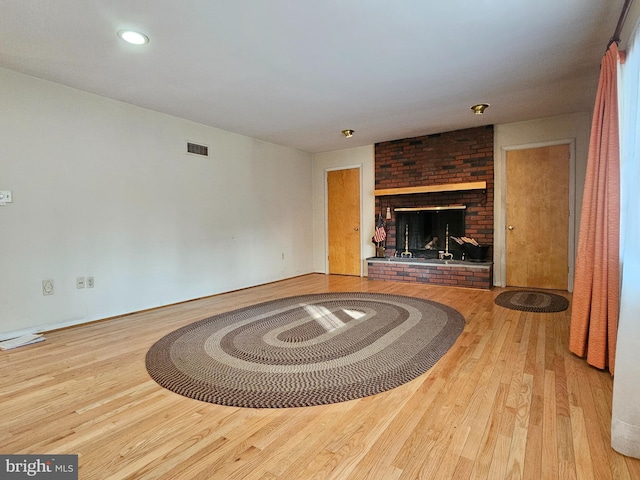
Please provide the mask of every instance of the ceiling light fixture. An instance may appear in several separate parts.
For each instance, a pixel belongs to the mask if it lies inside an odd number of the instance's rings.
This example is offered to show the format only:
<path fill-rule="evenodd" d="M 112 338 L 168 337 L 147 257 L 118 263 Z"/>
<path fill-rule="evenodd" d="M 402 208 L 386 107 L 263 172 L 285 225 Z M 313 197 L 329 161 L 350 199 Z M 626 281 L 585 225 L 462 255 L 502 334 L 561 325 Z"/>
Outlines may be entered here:
<path fill-rule="evenodd" d="M 471 110 L 473 110 L 474 114 L 478 115 L 482 115 L 484 112 L 490 105 L 485 103 L 481 103 L 483 104 L 478 104 L 471 107 Z"/>
<path fill-rule="evenodd" d="M 149 38 L 145 35 L 141 33 L 135 31 L 129 30 L 121 30 L 116 33 L 121 39 L 131 44 L 137 45 L 141 45 L 149 43 Z"/>
<path fill-rule="evenodd" d="M 354 130 L 348 129 L 344 129 L 346 130 L 342 130 L 342 134 L 347 138 L 351 138 L 353 136 L 354 132 Z"/>

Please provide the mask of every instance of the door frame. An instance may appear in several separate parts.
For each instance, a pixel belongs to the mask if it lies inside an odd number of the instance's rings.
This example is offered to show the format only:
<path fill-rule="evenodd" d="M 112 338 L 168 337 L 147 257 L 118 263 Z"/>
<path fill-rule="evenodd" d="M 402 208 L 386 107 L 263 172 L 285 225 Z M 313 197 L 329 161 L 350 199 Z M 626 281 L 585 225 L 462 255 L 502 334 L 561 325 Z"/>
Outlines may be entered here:
<path fill-rule="evenodd" d="M 495 199 L 496 205 L 500 206 L 500 214 L 496 214 L 494 220 L 494 276 L 495 284 L 502 287 L 506 287 L 506 194 L 507 190 L 506 179 L 506 159 L 508 151 L 538 148 L 559 145 L 569 145 L 569 188 L 568 251 L 568 291 L 572 293 L 574 281 L 576 229 L 575 212 L 576 184 L 575 177 L 576 173 L 575 158 L 575 138 L 514 145 L 502 147 L 499 157 L 495 163 L 495 168 L 494 172 L 496 181 L 501 184 L 500 193 L 496 190 L 496 194 L 500 197 Z"/>
<path fill-rule="evenodd" d="M 359 276 L 364 277 L 363 260 L 363 188 L 363 165 L 361 164 L 344 165 L 344 166 L 325 168 L 324 171 L 324 182 L 323 186 L 324 190 L 324 255 L 325 273 L 329 274 L 329 238 L 328 215 L 328 171 L 334 171 L 354 169 L 358 169 L 360 190 L 359 195 L 360 210 L 359 227 L 360 256 L 359 263 Z"/>

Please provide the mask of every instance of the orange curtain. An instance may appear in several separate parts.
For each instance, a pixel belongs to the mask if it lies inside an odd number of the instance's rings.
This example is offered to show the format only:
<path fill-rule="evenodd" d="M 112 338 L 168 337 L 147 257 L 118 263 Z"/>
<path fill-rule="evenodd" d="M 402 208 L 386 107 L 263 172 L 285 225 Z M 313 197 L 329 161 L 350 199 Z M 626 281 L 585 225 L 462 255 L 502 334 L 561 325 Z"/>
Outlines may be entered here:
<path fill-rule="evenodd" d="M 612 43 L 603 57 L 592 123 L 579 233 L 570 329 L 570 351 L 582 357 L 586 357 L 589 364 L 601 369 L 609 368 L 610 374 L 614 373 L 619 305 L 619 288 L 620 174 L 617 81 L 617 71 L 619 52 L 616 43 Z"/>

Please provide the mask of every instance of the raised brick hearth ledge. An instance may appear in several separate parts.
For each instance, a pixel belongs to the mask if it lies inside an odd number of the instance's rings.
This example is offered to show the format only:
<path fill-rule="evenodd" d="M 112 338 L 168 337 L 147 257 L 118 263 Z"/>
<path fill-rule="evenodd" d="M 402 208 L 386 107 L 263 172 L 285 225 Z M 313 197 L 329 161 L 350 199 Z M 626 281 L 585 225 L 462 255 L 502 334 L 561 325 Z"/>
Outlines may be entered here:
<path fill-rule="evenodd" d="M 474 262 L 455 260 L 448 261 L 432 259 L 415 259 L 388 257 L 372 257 L 367 259 L 368 265 L 368 279 L 377 280 L 418 283 L 484 289 L 491 289 L 493 284 L 492 262 Z"/>

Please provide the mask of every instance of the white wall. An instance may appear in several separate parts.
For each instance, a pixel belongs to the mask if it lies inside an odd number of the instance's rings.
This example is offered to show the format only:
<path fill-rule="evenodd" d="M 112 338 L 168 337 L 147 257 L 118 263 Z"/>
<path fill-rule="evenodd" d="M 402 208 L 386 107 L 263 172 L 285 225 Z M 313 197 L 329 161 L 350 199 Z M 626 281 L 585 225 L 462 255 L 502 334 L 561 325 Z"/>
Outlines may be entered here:
<path fill-rule="evenodd" d="M 640 459 L 640 363 L 637 358 L 640 347 L 640 322 L 638 321 L 640 309 L 640 253 L 637 248 L 640 226 L 638 219 L 638 194 L 634 190 L 640 183 L 640 168 L 638 161 L 637 123 L 632 120 L 634 108 L 638 102 L 637 96 L 631 95 L 625 85 L 625 78 L 632 77 L 636 79 L 640 61 L 640 52 L 632 50 L 640 44 L 638 38 L 640 26 L 640 4 L 636 2 L 631 5 L 621 37 L 620 48 L 628 51 L 629 56 L 621 77 L 622 85 L 618 92 L 623 96 L 621 111 L 623 118 L 621 125 L 621 154 L 622 178 L 626 187 L 622 200 L 622 227 L 621 232 L 623 236 L 621 266 L 622 273 L 620 311 L 618 328 L 612 405 L 611 442 L 614 449 L 623 454 Z M 633 105 L 630 111 L 626 110 Z"/>
<path fill-rule="evenodd" d="M 15 202 L 0 208 L 0 339 L 20 333 L 94 320 L 287 278 L 312 272 L 312 206 L 311 155 L 115 101 L 0 68 L 0 190 L 12 190 Z M 209 159 L 185 154 L 187 140 L 209 145 Z M 75 285 L 77 276 L 94 276 L 96 288 L 78 290 Z M 42 296 L 42 279 L 54 279 L 55 295 Z"/>
<path fill-rule="evenodd" d="M 572 216 L 574 221 L 573 240 L 570 250 L 572 268 L 575 261 L 575 252 L 577 245 L 580 215 L 586 170 L 591 122 L 591 113 L 578 113 L 576 114 L 559 116 L 509 124 L 496 125 L 494 129 L 494 239 L 494 284 L 498 286 L 506 286 L 505 245 L 505 193 L 505 173 L 506 153 L 508 149 L 518 147 L 530 148 L 561 141 L 571 141 L 575 145 L 574 158 L 573 185 L 571 191 L 574 202 L 574 211 Z"/>
<path fill-rule="evenodd" d="M 375 246 L 371 241 L 375 227 L 375 199 L 374 192 L 375 184 L 374 145 L 321 153 L 313 155 L 313 268 L 314 272 L 328 273 L 328 266 L 327 262 L 328 250 L 326 198 L 326 171 L 335 169 L 360 167 L 361 171 L 361 253 L 362 275 L 367 276 L 367 263 L 365 259 L 375 255 Z"/>

